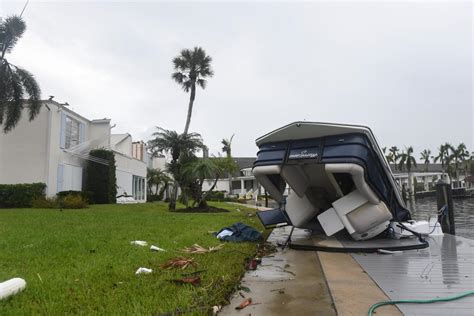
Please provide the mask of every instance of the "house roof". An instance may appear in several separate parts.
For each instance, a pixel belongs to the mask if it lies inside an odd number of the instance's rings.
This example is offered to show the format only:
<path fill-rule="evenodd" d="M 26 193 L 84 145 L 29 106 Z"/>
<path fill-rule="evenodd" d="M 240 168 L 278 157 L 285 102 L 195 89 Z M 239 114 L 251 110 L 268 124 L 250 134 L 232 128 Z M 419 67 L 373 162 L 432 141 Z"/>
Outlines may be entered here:
<path fill-rule="evenodd" d="M 441 164 L 437 163 L 432 163 L 428 164 L 427 169 L 426 171 L 426 167 L 425 164 L 421 163 L 422 162 L 417 162 L 417 166 L 416 167 L 412 166 L 411 171 L 414 172 L 443 172 L 443 169 Z M 405 167 L 403 171 L 398 170 L 398 165 L 396 169 L 394 164 L 390 164 L 390 165 L 392 172 L 397 173 L 406 173 L 406 169 Z"/>
<path fill-rule="evenodd" d="M 132 136 L 128 133 L 123 133 L 125 134 L 112 134 L 111 137 L 111 142 L 114 147 L 123 141 Z"/>

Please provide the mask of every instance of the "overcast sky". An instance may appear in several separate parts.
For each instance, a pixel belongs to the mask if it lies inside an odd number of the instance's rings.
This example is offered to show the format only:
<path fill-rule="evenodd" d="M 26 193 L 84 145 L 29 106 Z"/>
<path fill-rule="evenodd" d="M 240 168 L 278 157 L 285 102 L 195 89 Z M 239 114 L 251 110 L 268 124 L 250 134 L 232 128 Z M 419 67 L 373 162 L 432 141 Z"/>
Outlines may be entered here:
<path fill-rule="evenodd" d="M 471 2 L 318 2 L 202 3 L 190 2 L 169 3 L 154 1 L 143 2 L 79 1 L 44 2 L 31 0 L 24 14 L 28 29 L 8 60 L 33 72 L 39 82 L 45 99 L 52 94 L 58 102 L 68 102 L 75 111 L 90 119 L 107 117 L 117 124 L 113 132 L 130 132 L 135 140 L 148 140 L 156 125 L 181 132 L 184 128 L 189 97 L 171 80 L 172 60 L 181 49 L 202 46 L 213 59 L 214 76 L 205 90 L 198 90 L 190 130 L 201 133 L 212 154 L 221 151 L 220 140 L 234 135 L 233 156 L 254 156 L 256 152 L 255 139 L 263 134 L 296 120 L 362 124 L 371 126 L 382 146 L 414 146 L 417 159 L 421 150 L 429 148 L 433 151 L 443 142 L 464 143 L 473 151 L 473 41 L 472 34 L 473 10 Z M 25 2 L 0 0 L 0 16 L 19 14 Z"/>

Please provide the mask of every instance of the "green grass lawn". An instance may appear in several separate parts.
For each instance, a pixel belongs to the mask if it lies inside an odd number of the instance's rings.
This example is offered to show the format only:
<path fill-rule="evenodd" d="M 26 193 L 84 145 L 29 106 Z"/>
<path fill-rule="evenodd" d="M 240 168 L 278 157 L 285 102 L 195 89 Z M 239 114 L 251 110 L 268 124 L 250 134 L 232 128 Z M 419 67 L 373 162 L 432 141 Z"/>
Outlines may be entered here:
<path fill-rule="evenodd" d="M 243 273 L 245 258 L 254 255 L 256 248 L 256 243 L 226 243 L 223 249 L 215 253 L 190 255 L 178 252 L 181 248 L 197 243 L 203 246 L 215 246 L 221 243 L 208 231 L 216 231 L 223 227 L 240 221 L 263 230 L 257 218 L 247 216 L 248 212 L 254 212 L 231 204 L 211 204 L 229 209 L 230 213 L 209 213 L 205 214 L 171 213 L 163 203 L 128 205 L 95 205 L 83 210 L 19 209 L 0 210 L 0 282 L 15 277 L 25 278 L 27 285 L 26 290 L 6 300 L 0 301 L 0 315 L 63 314 L 105 314 L 150 315 L 171 314 L 177 310 L 186 310 L 223 304 Z M 182 270 L 160 270 L 159 265 L 176 256 L 193 257 L 198 264 L 197 270 L 207 270 L 201 275 L 203 283 L 199 286 L 173 284 L 167 280 L 180 277 L 181 273 L 192 272 L 193 268 Z M 152 268 L 154 273 L 146 275 L 134 275 L 138 267 Z M 149 243 L 148 247 L 130 245 L 131 240 L 145 240 Z M 152 252 L 148 249 L 151 244 L 164 248 L 167 252 Z M 207 314 L 203 311 L 194 314 Z"/>

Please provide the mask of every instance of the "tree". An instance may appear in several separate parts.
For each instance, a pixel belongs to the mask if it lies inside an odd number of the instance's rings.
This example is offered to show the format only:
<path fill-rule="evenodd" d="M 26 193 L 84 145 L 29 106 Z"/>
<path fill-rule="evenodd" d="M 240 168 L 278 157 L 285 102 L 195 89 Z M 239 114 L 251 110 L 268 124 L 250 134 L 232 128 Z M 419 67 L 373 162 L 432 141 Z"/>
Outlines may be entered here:
<path fill-rule="evenodd" d="M 460 143 L 456 148 L 450 145 L 449 148 L 451 152 L 449 156 L 449 161 L 453 163 L 452 169 L 453 171 L 454 177 L 458 183 L 459 181 L 459 172 L 460 166 L 464 165 L 465 161 L 470 157 L 469 150 L 468 152 L 466 146 L 464 143 Z"/>
<path fill-rule="evenodd" d="M 221 144 L 223 145 L 222 150 L 226 155 L 227 157 L 231 157 L 231 148 L 232 142 L 234 135 L 235 134 L 233 134 L 230 139 L 222 139 Z"/>
<path fill-rule="evenodd" d="M 21 118 L 22 112 L 26 105 L 30 122 L 38 115 L 41 105 L 41 90 L 33 75 L 26 70 L 8 62 L 5 55 L 11 52 L 18 41 L 22 36 L 26 29 L 26 25 L 22 18 L 18 16 L 11 16 L 4 19 L 0 18 L 0 126 L 3 126 L 3 132 L 7 133 L 13 129 Z M 26 97 L 26 102 L 23 101 Z"/>
<path fill-rule="evenodd" d="M 160 195 L 158 191 L 160 189 L 160 185 L 162 185 L 160 192 L 160 193 L 165 191 L 163 190 L 171 180 L 164 170 L 148 168 L 147 171 L 147 184 L 148 192 L 150 196 L 153 195 L 158 196 Z M 155 189 L 154 193 L 153 191 L 153 186 Z"/>
<path fill-rule="evenodd" d="M 411 170 L 413 166 L 416 167 L 417 165 L 416 160 L 413 155 L 414 150 L 412 146 L 408 146 L 410 147 L 406 148 L 406 153 L 404 152 L 400 155 L 399 170 L 403 170 L 404 165 L 406 167 L 408 175 L 408 179 L 409 193 L 410 195 L 414 192 L 412 175 Z"/>
<path fill-rule="evenodd" d="M 170 198 L 169 207 L 170 210 L 176 210 L 176 203 L 178 188 L 180 184 L 183 184 L 183 172 L 182 168 L 183 164 L 189 157 L 194 155 L 198 150 L 205 148 L 200 134 L 196 133 L 187 133 L 179 134 L 175 131 L 163 129 L 164 128 L 157 127 L 157 132 L 153 133 L 154 138 L 147 143 L 153 155 L 156 156 L 157 154 L 165 152 L 170 153 L 172 159 L 165 169 L 173 176 L 174 182 L 172 194 Z"/>
<path fill-rule="evenodd" d="M 207 158 L 199 159 L 192 163 L 187 166 L 186 171 L 193 175 L 198 179 L 198 189 L 197 194 L 195 197 L 195 203 L 197 203 L 200 208 L 207 208 L 208 206 L 206 201 L 206 197 L 214 190 L 219 180 L 227 173 L 233 172 L 237 170 L 237 166 L 235 162 L 229 157 L 216 157 L 212 158 Z M 207 192 L 203 192 L 202 189 L 205 179 L 213 179 L 213 183 Z"/>
<path fill-rule="evenodd" d="M 394 164 L 395 169 L 397 169 L 397 163 L 399 159 L 400 156 L 398 147 L 397 146 L 393 146 L 389 148 L 389 153 L 387 157 L 388 162 Z"/>
<path fill-rule="evenodd" d="M 104 164 L 89 160 L 86 169 L 86 178 L 85 191 L 91 192 L 91 202 L 98 204 L 111 204 L 116 203 L 117 188 L 116 181 L 116 169 L 114 152 L 106 149 L 97 149 L 89 151 L 90 156 L 100 158 L 109 162 Z"/>
<path fill-rule="evenodd" d="M 428 166 L 430 162 L 431 152 L 429 149 L 425 149 L 420 153 L 421 155 L 420 159 L 422 160 L 425 166 L 425 172 L 429 171 L 428 170 Z"/>
<path fill-rule="evenodd" d="M 446 169 L 450 162 L 450 150 L 452 147 L 449 143 L 445 143 L 438 148 L 438 156 L 434 157 L 434 162 L 440 161 L 441 163 L 443 172 L 446 172 Z"/>
<path fill-rule="evenodd" d="M 206 52 L 200 47 L 194 47 L 194 50 L 184 49 L 181 51 L 179 56 L 175 57 L 172 61 L 174 67 L 174 71 L 172 75 L 172 79 L 181 85 L 181 86 L 186 93 L 190 92 L 190 96 L 187 116 L 185 128 L 183 134 L 187 134 L 189 129 L 196 92 L 196 85 L 204 89 L 205 89 L 207 83 L 206 79 L 212 77 L 214 73 L 211 67 L 212 58 L 206 54 Z"/>

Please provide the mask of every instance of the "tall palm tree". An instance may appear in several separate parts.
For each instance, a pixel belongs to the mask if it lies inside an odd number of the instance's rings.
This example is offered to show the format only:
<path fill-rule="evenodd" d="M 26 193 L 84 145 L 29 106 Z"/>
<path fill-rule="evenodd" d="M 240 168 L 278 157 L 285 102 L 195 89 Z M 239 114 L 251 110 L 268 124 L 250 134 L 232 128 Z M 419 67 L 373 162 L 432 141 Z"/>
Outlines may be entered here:
<path fill-rule="evenodd" d="M 221 144 L 223 145 L 222 150 L 226 155 L 227 157 L 231 157 L 231 148 L 232 142 L 234 135 L 235 134 L 233 134 L 230 139 L 222 139 Z"/>
<path fill-rule="evenodd" d="M 445 143 L 438 148 L 438 155 L 434 157 L 434 161 L 435 163 L 439 161 L 441 162 L 443 172 L 446 172 L 446 168 L 449 164 L 451 155 L 450 156 L 450 151 L 452 147 L 449 143 Z"/>
<path fill-rule="evenodd" d="M 428 170 L 428 166 L 430 162 L 431 155 L 431 151 L 432 150 L 426 149 L 420 153 L 421 155 L 420 159 L 422 160 L 425 166 L 425 172 L 429 171 Z"/>
<path fill-rule="evenodd" d="M 167 166 L 167 170 L 174 178 L 174 183 L 172 195 L 170 199 L 169 208 L 171 210 L 175 210 L 178 188 L 183 176 L 182 168 L 183 164 L 182 161 L 195 154 L 199 150 L 205 148 L 200 134 L 194 133 L 179 134 L 175 131 L 163 129 L 164 128 L 157 127 L 157 132 L 152 134 L 154 138 L 147 143 L 153 155 L 156 155 L 160 153 L 166 152 L 170 154 L 172 159 L 170 163 Z"/>
<path fill-rule="evenodd" d="M 194 101 L 196 93 L 196 84 L 203 89 L 205 89 L 207 83 L 206 79 L 212 77 L 214 73 L 211 67 L 212 58 L 200 47 L 194 47 L 194 50 L 187 49 L 183 49 L 178 56 L 173 59 L 174 70 L 172 77 L 183 89 L 186 93 L 190 91 L 190 97 L 184 134 L 187 134 L 189 129 Z"/>
<path fill-rule="evenodd" d="M 38 84 L 32 74 L 26 70 L 10 63 L 6 58 L 6 54 L 11 53 L 14 47 L 26 30 L 26 25 L 22 18 L 18 16 L 11 16 L 4 19 L 0 18 L 0 128 L 3 124 L 3 132 L 6 133 L 12 130 L 21 118 L 22 111 L 26 105 L 28 111 L 29 121 L 33 120 L 39 113 L 41 105 L 40 101 L 41 97 L 41 92 Z M 27 98 L 26 102 L 23 101 Z"/>
<path fill-rule="evenodd" d="M 400 170 L 403 170 L 404 165 L 405 166 L 407 170 L 408 176 L 408 181 L 409 193 L 410 195 L 414 193 L 413 182 L 412 171 L 411 173 L 412 168 L 417 166 L 416 160 L 414 156 L 413 155 L 414 151 L 412 146 L 408 146 L 410 147 L 406 148 L 406 153 L 404 152 L 400 155 L 400 159 L 399 166 Z"/>

